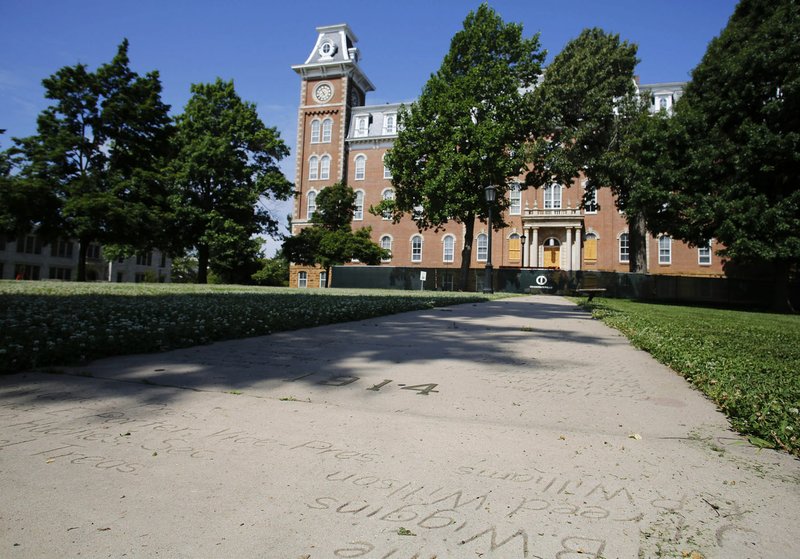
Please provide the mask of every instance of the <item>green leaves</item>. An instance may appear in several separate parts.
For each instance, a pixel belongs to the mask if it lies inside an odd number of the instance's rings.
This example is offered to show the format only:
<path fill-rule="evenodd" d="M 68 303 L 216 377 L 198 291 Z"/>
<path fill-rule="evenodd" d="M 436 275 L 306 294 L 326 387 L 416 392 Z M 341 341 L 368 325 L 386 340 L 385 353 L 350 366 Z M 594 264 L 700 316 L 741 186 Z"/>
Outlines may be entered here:
<path fill-rule="evenodd" d="M 191 89 L 193 94 L 181 115 L 176 118 L 177 131 L 174 146 L 176 154 L 170 168 L 174 184 L 171 202 L 174 211 L 175 235 L 181 248 L 194 247 L 200 252 L 198 279 L 200 283 L 206 282 L 206 266 L 210 258 L 212 266 L 223 269 L 230 269 L 243 263 L 236 258 L 237 248 L 249 246 L 252 236 L 263 233 L 277 234 L 277 220 L 258 204 L 263 197 L 285 200 L 291 193 L 292 185 L 279 170 L 278 161 L 290 153 L 275 128 L 267 128 L 259 118 L 254 104 L 242 100 L 235 91 L 233 83 L 218 79 L 214 84 L 194 84 Z"/>
<path fill-rule="evenodd" d="M 300 233 L 286 239 L 283 246 L 283 252 L 290 261 L 305 265 L 320 265 L 327 270 L 332 266 L 355 260 L 371 265 L 380 264 L 381 259 L 388 256 L 387 252 L 371 240 L 370 228 L 362 228 L 354 232 L 350 229 L 355 207 L 356 195 L 352 188 L 343 183 L 337 183 L 324 189 L 317 195 L 317 209 L 311 219 L 313 226 L 302 229 Z"/>

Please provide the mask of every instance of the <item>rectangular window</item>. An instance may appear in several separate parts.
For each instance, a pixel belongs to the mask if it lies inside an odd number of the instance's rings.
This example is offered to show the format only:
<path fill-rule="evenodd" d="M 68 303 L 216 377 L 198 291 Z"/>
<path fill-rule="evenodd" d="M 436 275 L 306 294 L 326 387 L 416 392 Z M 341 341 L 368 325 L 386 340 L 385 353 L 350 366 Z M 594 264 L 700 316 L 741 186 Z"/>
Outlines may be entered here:
<path fill-rule="evenodd" d="M 512 237 L 509 241 L 508 249 L 509 259 L 510 261 L 519 262 L 521 259 L 521 242 L 520 238 L 516 237 Z"/>
<path fill-rule="evenodd" d="M 477 236 L 476 251 L 476 259 L 483 262 L 487 261 L 488 251 L 488 239 L 487 235 L 483 233 Z"/>
<path fill-rule="evenodd" d="M 320 143 L 320 123 L 317 119 L 311 122 L 311 143 Z"/>
<path fill-rule="evenodd" d="M 298 272 L 298 287 L 302 288 L 306 288 L 307 286 L 307 272 L 303 271 L 299 271 L 301 272 Z"/>
<path fill-rule="evenodd" d="M 390 169 L 385 165 L 384 164 L 383 171 L 383 178 L 386 179 L 390 179 L 392 178 L 392 174 Z"/>
<path fill-rule="evenodd" d="M 122 283 L 124 280 L 124 273 L 122 272 L 117 272 L 117 280 L 116 278 L 117 283 Z"/>
<path fill-rule="evenodd" d="M 627 263 L 630 261 L 629 242 L 629 237 L 627 233 L 625 233 L 619 236 L 619 263 Z"/>
<path fill-rule="evenodd" d="M 97 243 L 90 243 L 87 250 L 87 258 L 92 259 L 96 259 L 94 260 L 100 259 L 101 255 L 101 246 Z"/>
<path fill-rule="evenodd" d="M 353 217 L 353 221 L 359 221 L 363 220 L 364 214 L 364 191 L 356 191 L 355 206 Z"/>
<path fill-rule="evenodd" d="M 667 265 L 671 264 L 671 239 L 668 235 L 664 235 L 658 238 L 659 256 L 659 264 L 663 265 Z"/>
<path fill-rule="evenodd" d="M 454 261 L 455 246 L 454 237 L 448 236 L 444 238 L 443 245 L 443 261 L 449 263 Z"/>
<path fill-rule="evenodd" d="M 332 120 L 328 118 L 323 121 L 322 126 L 322 143 L 330 143 L 332 136 Z"/>
<path fill-rule="evenodd" d="M 136 265 L 152 266 L 152 252 L 148 252 L 143 254 L 137 254 L 136 259 Z"/>
<path fill-rule="evenodd" d="M 134 280 L 135 283 L 144 283 L 146 279 L 146 277 L 145 273 L 139 272 L 140 273 L 135 273 Z"/>
<path fill-rule="evenodd" d="M 161 253 L 160 267 L 163 268 L 167 267 L 166 266 L 166 259 L 167 261 L 166 255 L 165 253 Z"/>
<path fill-rule="evenodd" d="M 585 206 L 584 210 L 586 214 L 596 214 L 598 210 L 597 193 L 596 188 L 591 194 L 589 200 L 584 199 Z"/>
<path fill-rule="evenodd" d="M 320 281 L 319 286 L 321 288 L 326 288 L 327 286 L 327 272 L 323 271 L 320 272 L 319 283 Z"/>
<path fill-rule="evenodd" d="M 42 244 L 40 239 L 35 235 L 26 235 L 17 239 L 17 253 L 32 254 L 41 254 Z"/>
<path fill-rule="evenodd" d="M 67 281 L 71 281 L 71 269 L 67 268 L 51 267 L 49 270 L 49 279 L 54 279 Z"/>
<path fill-rule="evenodd" d="M 56 242 L 51 245 L 51 256 L 54 257 L 67 258 L 71 258 L 73 254 L 73 243 L 70 241 L 62 239 L 58 239 Z"/>
<path fill-rule="evenodd" d="M 561 186 L 556 183 L 545 188 L 544 195 L 544 209 L 560 209 L 562 206 L 562 191 Z"/>
<path fill-rule="evenodd" d="M 698 248 L 698 264 L 705 266 L 711 265 L 712 261 L 711 249 L 710 244 L 706 246 Z"/>
<path fill-rule="evenodd" d="M 597 258 L 597 240 L 596 236 L 590 234 L 589 236 L 588 234 L 584 243 L 584 260 L 587 262 L 596 262 Z"/>
<path fill-rule="evenodd" d="M 513 184 L 510 189 L 509 193 L 510 201 L 510 205 L 509 209 L 510 215 L 521 215 L 521 190 L 519 184 Z"/>
<path fill-rule="evenodd" d="M 422 262 L 422 238 L 419 236 L 415 236 L 412 240 L 412 253 L 411 262 Z"/>
<path fill-rule="evenodd" d="M 24 280 L 40 280 L 40 266 L 20 264 L 15 266 L 15 273 L 14 275 L 15 279 Z"/>

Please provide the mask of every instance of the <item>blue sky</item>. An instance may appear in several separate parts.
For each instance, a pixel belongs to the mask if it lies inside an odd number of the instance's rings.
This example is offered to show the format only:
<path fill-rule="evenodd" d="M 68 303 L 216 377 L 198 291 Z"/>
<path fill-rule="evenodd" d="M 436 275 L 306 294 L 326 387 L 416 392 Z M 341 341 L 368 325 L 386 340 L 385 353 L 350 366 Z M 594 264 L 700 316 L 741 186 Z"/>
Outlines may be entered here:
<path fill-rule="evenodd" d="M 163 98 L 177 115 L 188 100 L 190 84 L 232 78 L 242 98 L 256 103 L 264 123 L 277 127 L 293 154 L 300 80 L 289 66 L 304 62 L 315 43 L 317 26 L 347 22 L 358 37 L 362 68 L 377 88 L 366 97 L 369 104 L 412 100 L 418 95 L 430 74 L 438 69 L 453 34 L 459 30 L 467 13 L 481 3 L 477 0 L 397 0 L 279 1 L 138 0 L 131 2 L 108 0 L 0 0 L 0 129 L 8 129 L 0 139 L 0 150 L 11 146 L 11 137 L 34 134 L 36 115 L 47 106 L 40 81 L 64 66 L 85 63 L 92 69 L 112 58 L 122 38 L 129 38 L 131 65 L 139 74 L 158 69 L 164 89 Z M 505 21 L 522 23 L 526 37 L 538 33 L 549 60 L 585 27 L 600 27 L 638 45 L 641 62 L 636 70 L 643 83 L 686 80 L 703 55 L 709 41 L 720 33 L 735 8 L 736 0 L 497 0 L 489 3 Z M 289 179 L 293 180 L 293 155 L 281 163 Z M 283 215 L 289 212 L 285 204 L 274 207 Z"/>

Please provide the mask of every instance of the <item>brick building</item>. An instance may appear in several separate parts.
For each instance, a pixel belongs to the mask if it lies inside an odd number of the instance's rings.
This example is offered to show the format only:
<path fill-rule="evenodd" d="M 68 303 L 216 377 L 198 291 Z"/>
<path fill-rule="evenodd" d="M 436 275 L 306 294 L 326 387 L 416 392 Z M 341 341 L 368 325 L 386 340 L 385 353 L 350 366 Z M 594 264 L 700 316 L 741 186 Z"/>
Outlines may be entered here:
<path fill-rule="evenodd" d="M 366 105 L 366 95 L 375 88 L 360 68 L 356 37 L 346 24 L 317 27 L 317 41 L 305 63 L 291 67 L 301 76 L 301 93 L 298 117 L 295 201 L 292 225 L 294 234 L 307 224 L 316 207 L 315 200 L 322 188 L 344 180 L 358 195 L 353 227 L 370 226 L 374 240 L 392 253 L 384 265 L 459 269 L 464 227 L 455 223 L 437 231 L 420 231 L 409 217 L 395 225 L 389 218 L 372 215 L 367 209 L 394 195 L 390 171 L 383 165 L 383 158 L 397 136 L 397 114 L 400 104 Z M 616 208 L 609 189 L 597 190 L 595 203 L 581 207 L 584 191 L 580 180 L 570 185 L 552 185 L 541 188 L 512 189 L 506 228 L 492 233 L 492 262 L 496 268 L 555 268 L 566 270 L 628 271 L 629 267 L 628 227 L 624 217 Z M 712 247 L 692 248 L 665 235 L 648 236 L 647 251 L 649 272 L 655 274 L 698 275 L 722 275 L 722 266 Z M 654 95 L 654 109 L 670 110 L 682 91 L 682 83 L 663 83 L 638 86 Z M 326 283 L 321 270 L 303 266 L 291 265 L 290 285 L 298 287 L 318 287 Z M 474 232 L 471 268 L 482 269 L 487 259 L 488 235 L 486 224 L 476 222 Z"/>

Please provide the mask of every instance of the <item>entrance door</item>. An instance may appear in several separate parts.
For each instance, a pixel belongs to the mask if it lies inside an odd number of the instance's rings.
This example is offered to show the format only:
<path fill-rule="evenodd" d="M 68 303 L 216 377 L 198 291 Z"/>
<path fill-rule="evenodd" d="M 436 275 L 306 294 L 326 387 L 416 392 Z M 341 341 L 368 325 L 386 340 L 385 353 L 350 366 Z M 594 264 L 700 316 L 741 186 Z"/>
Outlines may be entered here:
<path fill-rule="evenodd" d="M 544 254 L 543 263 L 543 267 L 551 269 L 556 269 L 560 268 L 560 242 L 554 238 L 550 238 L 545 241 L 543 249 Z"/>

